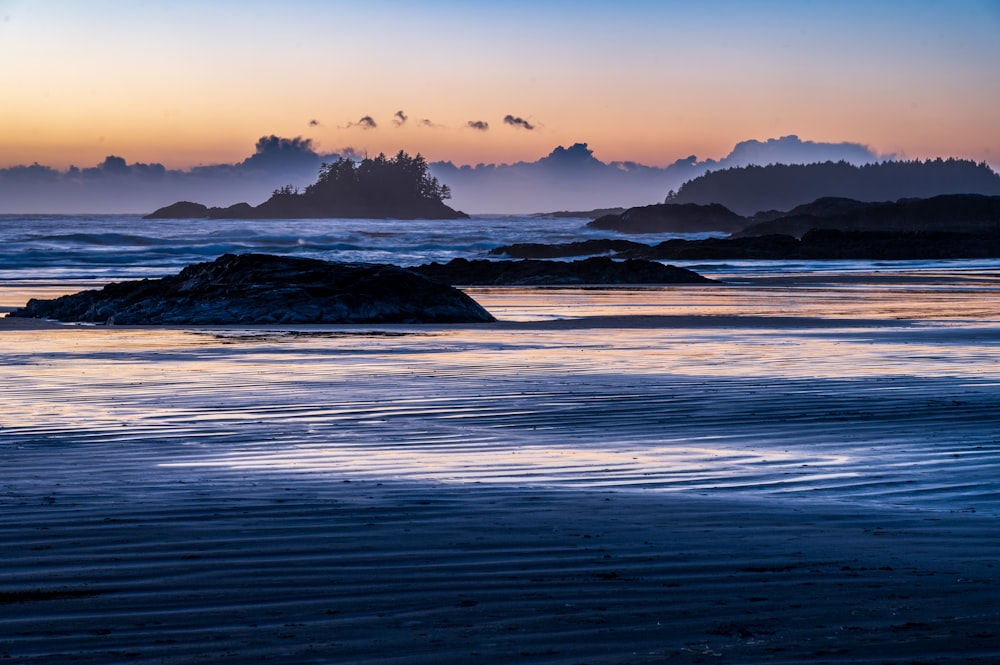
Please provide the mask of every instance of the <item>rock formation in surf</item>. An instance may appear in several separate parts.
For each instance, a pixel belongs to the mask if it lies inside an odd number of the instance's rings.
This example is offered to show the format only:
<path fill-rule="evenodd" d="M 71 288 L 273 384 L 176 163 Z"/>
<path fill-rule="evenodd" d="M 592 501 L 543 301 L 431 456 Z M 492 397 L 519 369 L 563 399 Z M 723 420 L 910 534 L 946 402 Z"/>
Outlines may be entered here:
<path fill-rule="evenodd" d="M 494 248 L 490 253 L 514 258 L 559 258 L 599 255 L 657 260 L 754 259 L 792 260 L 812 259 L 932 260 L 1000 257 L 1000 196 L 962 194 L 871 203 L 839 198 L 823 198 L 785 213 L 779 212 L 762 213 L 747 221 L 749 225 L 728 237 L 696 240 L 674 239 L 651 245 L 620 239 L 598 239 L 562 244 L 523 243 Z"/>
<path fill-rule="evenodd" d="M 656 261 L 761 259 L 766 260 L 824 260 L 828 259 L 891 260 L 940 260 L 970 258 L 1000 258 L 1000 231 L 975 233 L 936 231 L 843 231 L 835 229 L 816 229 L 808 231 L 800 240 L 790 235 L 774 234 L 763 236 L 716 238 L 697 240 L 673 239 L 654 245 L 635 243 L 623 246 L 614 240 L 603 242 L 598 240 L 561 245 L 521 244 L 496 248 L 493 252 L 515 258 L 544 256 L 550 258 L 592 255 L 604 247 L 616 259 L 639 258 Z"/>
<path fill-rule="evenodd" d="M 486 322 L 495 320 L 487 311 L 461 291 L 408 270 L 389 265 L 333 263 L 319 260 L 258 254 L 226 255 L 212 261 L 188 266 L 175 276 L 110 284 L 99 290 L 90 290 L 50 300 L 33 299 L 9 316 L 53 319 L 68 322 L 88 322 L 127 325 L 185 325 L 355 323 L 433 323 Z"/>
<path fill-rule="evenodd" d="M 755 215 L 747 226 L 733 235 L 740 236 L 756 236 L 780 234 L 802 237 L 810 230 L 875 231 L 975 233 L 1000 231 L 1000 196 L 988 196 L 973 194 L 952 194 L 923 198 L 914 198 L 880 202 L 863 202 L 851 199 L 829 197 L 818 199 L 808 204 L 798 206 L 787 212 L 772 212 Z"/>
<path fill-rule="evenodd" d="M 689 270 L 652 261 L 635 259 L 616 261 L 606 257 L 595 257 L 571 262 L 535 260 L 502 261 L 454 259 L 446 264 L 432 263 L 412 268 L 417 272 L 435 280 L 454 285 L 470 286 L 476 285 L 569 285 L 676 284 L 705 284 L 714 281 Z"/>

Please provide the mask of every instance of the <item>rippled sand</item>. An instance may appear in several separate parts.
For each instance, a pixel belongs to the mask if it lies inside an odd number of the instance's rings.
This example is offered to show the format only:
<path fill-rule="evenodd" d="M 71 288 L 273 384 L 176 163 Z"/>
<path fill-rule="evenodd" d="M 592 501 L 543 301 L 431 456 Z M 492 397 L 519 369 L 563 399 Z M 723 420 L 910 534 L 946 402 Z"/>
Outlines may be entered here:
<path fill-rule="evenodd" d="M 1000 355 L 1000 309 L 991 279 L 828 285 L 470 291 L 503 322 L 494 325 L 219 329 L 37 328 L 0 320 L 0 558 L 0 655 L 12 662 L 513 662 L 997 662 L 1000 653 Z"/>

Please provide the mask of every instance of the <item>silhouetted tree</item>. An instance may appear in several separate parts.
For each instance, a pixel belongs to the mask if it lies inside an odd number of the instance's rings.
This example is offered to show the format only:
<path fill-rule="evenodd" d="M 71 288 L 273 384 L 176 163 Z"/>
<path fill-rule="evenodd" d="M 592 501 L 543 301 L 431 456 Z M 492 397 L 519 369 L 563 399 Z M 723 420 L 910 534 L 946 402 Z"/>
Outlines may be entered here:
<path fill-rule="evenodd" d="M 287 186 L 274 191 L 271 199 L 261 206 L 268 212 L 280 215 L 285 209 L 304 216 L 389 216 L 408 217 L 434 215 L 444 210 L 452 212 L 442 202 L 451 196 L 449 188 L 430 175 L 427 161 L 419 154 L 413 157 L 401 151 L 391 158 L 382 153 L 373 158 L 367 157 L 358 162 L 347 158 L 340 158 L 333 162 L 321 164 L 317 181 L 309 186 L 300 194 L 297 189 Z"/>

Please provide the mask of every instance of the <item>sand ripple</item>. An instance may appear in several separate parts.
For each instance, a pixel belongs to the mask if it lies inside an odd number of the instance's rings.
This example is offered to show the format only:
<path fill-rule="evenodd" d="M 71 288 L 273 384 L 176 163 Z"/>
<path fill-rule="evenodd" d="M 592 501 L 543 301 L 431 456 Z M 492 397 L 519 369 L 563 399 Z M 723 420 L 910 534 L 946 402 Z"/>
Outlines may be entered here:
<path fill-rule="evenodd" d="M 331 663 L 937 662 L 991 663 L 1000 661 L 1000 549 L 996 537 L 1000 508 L 1000 333 L 991 323 L 842 320 L 836 325 L 755 317 L 688 319 L 674 327 L 660 315 L 623 326 L 550 323 L 444 328 L 249 330 L 9 329 L 0 334 L 0 656 L 12 663 Z"/>

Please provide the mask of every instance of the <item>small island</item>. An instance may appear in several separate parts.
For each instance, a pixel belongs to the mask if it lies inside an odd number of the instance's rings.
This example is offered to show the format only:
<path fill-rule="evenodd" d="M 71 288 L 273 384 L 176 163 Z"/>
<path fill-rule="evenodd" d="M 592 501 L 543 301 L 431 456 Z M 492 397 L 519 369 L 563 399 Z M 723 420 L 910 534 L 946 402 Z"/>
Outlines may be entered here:
<path fill-rule="evenodd" d="M 450 189 L 431 176 L 426 160 L 419 154 L 413 157 L 402 151 L 390 159 L 383 154 L 357 162 L 345 157 L 320 167 L 318 180 L 301 191 L 290 185 L 275 190 L 267 201 L 257 206 L 241 203 L 222 208 L 184 201 L 160 208 L 143 219 L 184 219 L 188 218 L 237 219 L 371 218 L 376 219 L 461 219 L 469 216 L 446 205 L 443 201 L 451 197 Z"/>

